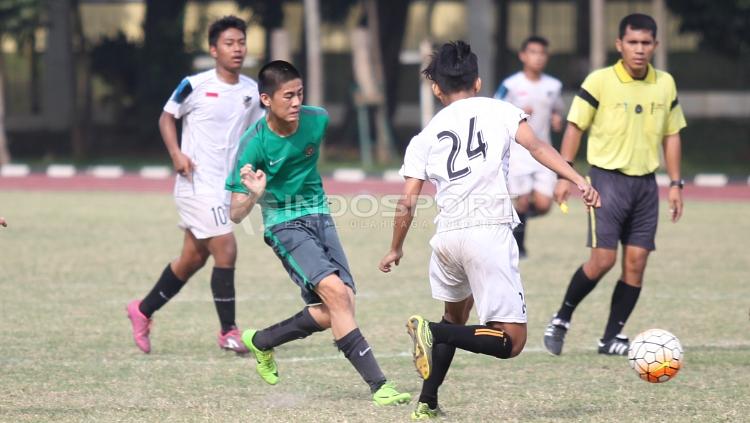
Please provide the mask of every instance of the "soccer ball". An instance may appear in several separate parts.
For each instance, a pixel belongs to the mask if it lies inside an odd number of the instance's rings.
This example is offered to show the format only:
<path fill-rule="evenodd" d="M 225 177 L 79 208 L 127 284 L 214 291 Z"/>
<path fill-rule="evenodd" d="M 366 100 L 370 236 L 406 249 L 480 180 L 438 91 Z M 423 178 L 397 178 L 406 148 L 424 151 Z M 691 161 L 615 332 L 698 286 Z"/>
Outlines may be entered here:
<path fill-rule="evenodd" d="M 668 381 L 676 375 L 682 366 L 684 360 L 682 347 L 678 339 L 670 332 L 660 329 L 649 329 L 637 335 L 629 346 L 628 357 L 630 366 L 636 371 L 640 378 L 652 383 L 659 383 Z"/>

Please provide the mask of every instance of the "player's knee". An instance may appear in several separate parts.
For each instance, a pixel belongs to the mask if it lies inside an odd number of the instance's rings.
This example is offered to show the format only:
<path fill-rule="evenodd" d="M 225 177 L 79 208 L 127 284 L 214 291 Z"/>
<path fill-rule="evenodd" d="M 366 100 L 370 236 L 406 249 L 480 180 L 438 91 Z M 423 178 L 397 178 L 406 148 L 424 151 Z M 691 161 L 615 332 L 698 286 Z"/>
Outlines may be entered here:
<path fill-rule="evenodd" d="M 551 202 L 549 201 L 544 202 L 538 201 L 535 203 L 535 207 L 537 215 L 543 215 L 548 213 L 551 207 Z"/>
<path fill-rule="evenodd" d="M 339 278 L 338 283 L 330 283 L 325 287 L 325 291 L 321 293 L 326 306 L 330 311 L 335 312 L 353 309 L 353 304 L 350 293 L 350 289 Z"/>
<path fill-rule="evenodd" d="M 616 260 L 616 255 L 609 256 L 609 255 L 604 256 L 602 255 L 591 257 L 589 261 L 589 266 L 586 266 L 586 276 L 591 279 L 598 279 L 601 277 L 614 267 Z"/>

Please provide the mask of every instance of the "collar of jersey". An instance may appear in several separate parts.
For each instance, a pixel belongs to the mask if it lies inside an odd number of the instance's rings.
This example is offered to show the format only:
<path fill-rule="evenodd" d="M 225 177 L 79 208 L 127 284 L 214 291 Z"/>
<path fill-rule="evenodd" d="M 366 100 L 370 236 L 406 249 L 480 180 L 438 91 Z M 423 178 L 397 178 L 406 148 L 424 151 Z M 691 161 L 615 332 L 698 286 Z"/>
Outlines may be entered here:
<path fill-rule="evenodd" d="M 619 80 L 623 83 L 627 83 L 631 82 L 636 81 L 627 71 L 621 58 L 614 66 L 614 70 Z M 649 83 L 656 83 L 656 74 L 655 70 L 649 62 L 646 77 L 642 81 Z"/>

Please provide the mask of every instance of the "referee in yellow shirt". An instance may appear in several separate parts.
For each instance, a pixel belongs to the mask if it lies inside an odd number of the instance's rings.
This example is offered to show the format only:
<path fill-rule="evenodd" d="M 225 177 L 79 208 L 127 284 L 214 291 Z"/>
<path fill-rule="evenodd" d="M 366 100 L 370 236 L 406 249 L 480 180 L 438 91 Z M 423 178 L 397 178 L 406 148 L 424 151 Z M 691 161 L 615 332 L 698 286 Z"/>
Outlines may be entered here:
<path fill-rule="evenodd" d="M 683 207 L 681 191 L 683 183 L 680 177 L 681 142 L 679 132 L 686 124 L 678 99 L 675 83 L 671 75 L 653 68 L 650 63 L 656 44 L 657 25 L 649 15 L 631 14 L 621 20 L 616 47 L 622 58 L 615 65 L 594 71 L 587 76 L 573 102 L 567 118 L 569 123 L 562 141 L 561 155 L 572 164 L 578 150 L 583 132 L 589 130 L 587 159 L 591 166 L 590 176 L 593 187 L 601 194 L 601 208 L 590 210 L 588 245 L 591 249 L 589 259 L 573 274 L 562 304 L 547 326 L 544 336 L 544 347 L 555 356 L 561 354 L 565 335 L 570 326 L 572 314 L 576 307 L 595 287 L 597 283 L 616 263 L 618 243 L 623 245 L 622 273 L 613 292 L 609 318 L 598 346 L 598 353 L 612 355 L 627 355 L 629 341 L 621 332 L 638 299 L 648 255 L 653 250 L 658 218 L 658 192 L 654 172 L 659 167 L 659 146 L 663 148 L 667 172 L 671 180 L 668 200 L 672 222 L 679 220 Z M 565 202 L 570 192 L 570 181 L 559 180 L 555 190 L 555 199 L 560 203 Z"/>

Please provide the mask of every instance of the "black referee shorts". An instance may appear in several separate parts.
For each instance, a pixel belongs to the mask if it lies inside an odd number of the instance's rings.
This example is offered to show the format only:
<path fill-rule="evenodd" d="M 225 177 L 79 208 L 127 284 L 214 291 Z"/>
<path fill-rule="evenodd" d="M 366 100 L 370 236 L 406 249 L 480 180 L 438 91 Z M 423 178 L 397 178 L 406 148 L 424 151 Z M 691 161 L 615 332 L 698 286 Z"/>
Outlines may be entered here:
<path fill-rule="evenodd" d="M 354 281 L 349 268 L 348 262 L 338 237 L 334 221 L 329 214 L 313 214 L 304 216 L 266 228 L 264 235 L 264 241 L 272 248 L 291 278 L 300 288 L 302 297 L 306 304 L 318 304 L 323 302 L 315 291 L 319 281 L 332 274 L 337 274 L 344 284 L 356 292 Z"/>
<path fill-rule="evenodd" d="M 625 245 L 630 245 L 644 248 L 650 251 L 655 249 L 655 237 L 658 220 L 659 201 L 657 184 L 653 173 L 640 176 L 630 176 L 615 170 L 607 170 L 593 166 L 589 173 L 590 183 L 599 192 L 601 199 L 601 207 L 597 209 L 591 209 L 589 216 L 589 226 L 587 246 L 594 248 L 617 249 L 618 241 Z"/>

